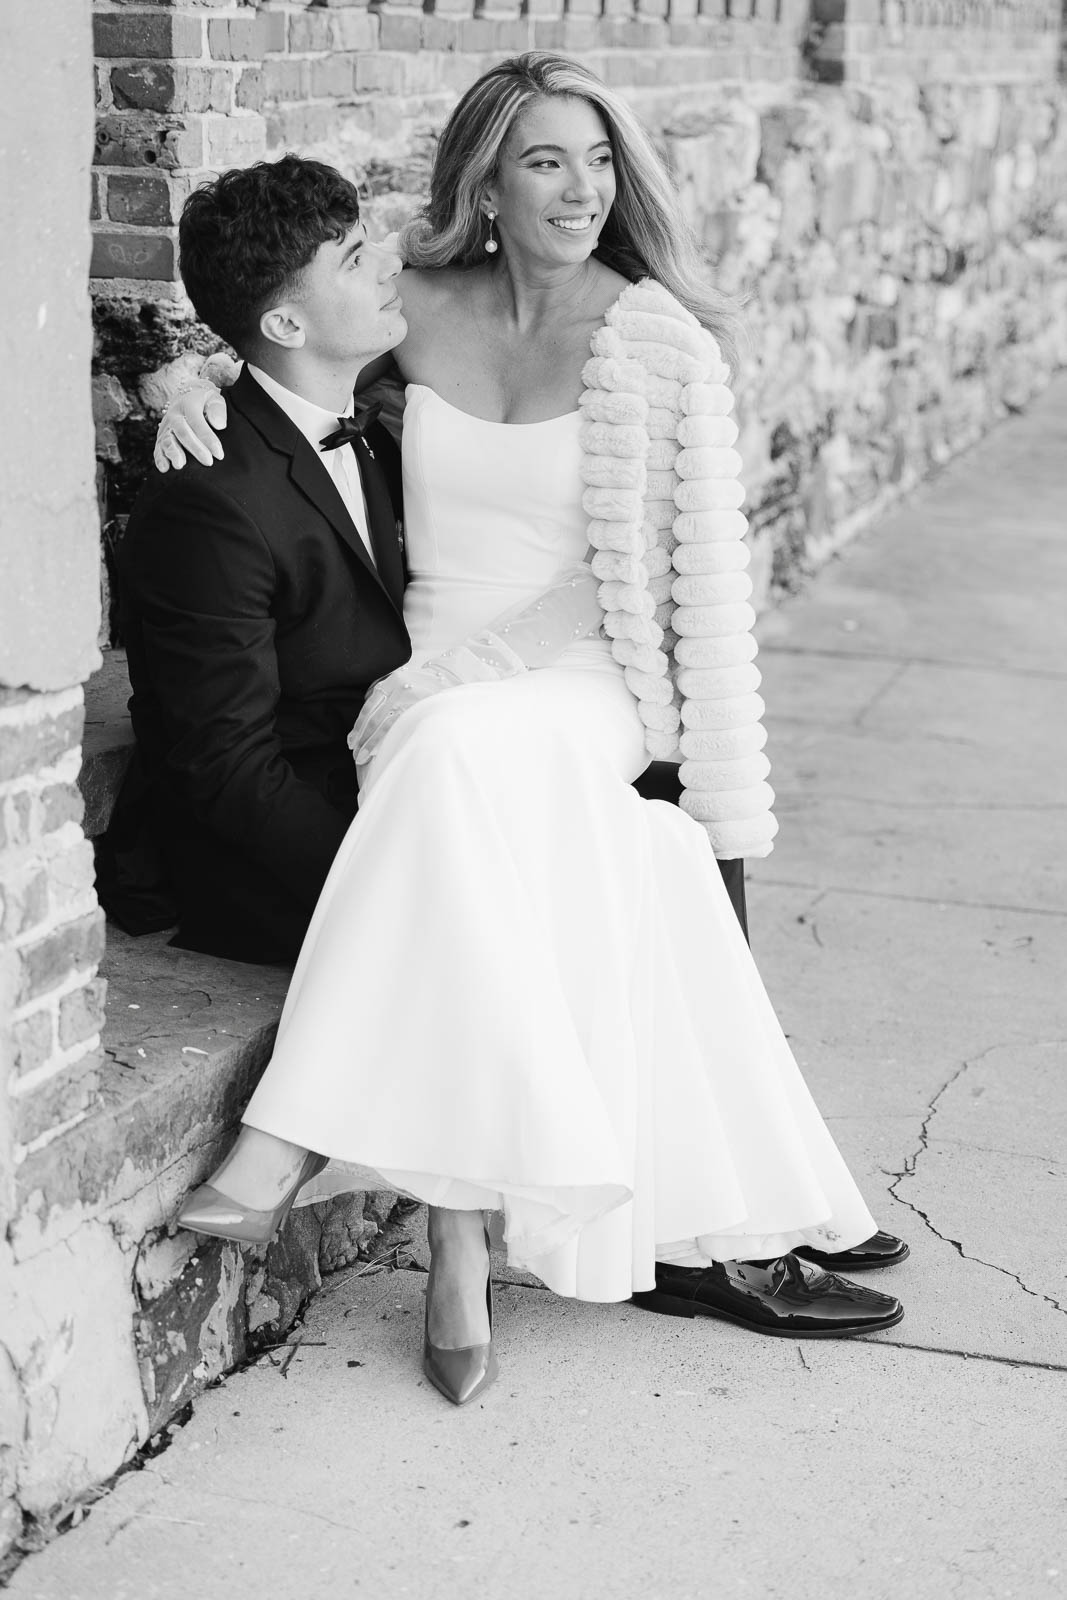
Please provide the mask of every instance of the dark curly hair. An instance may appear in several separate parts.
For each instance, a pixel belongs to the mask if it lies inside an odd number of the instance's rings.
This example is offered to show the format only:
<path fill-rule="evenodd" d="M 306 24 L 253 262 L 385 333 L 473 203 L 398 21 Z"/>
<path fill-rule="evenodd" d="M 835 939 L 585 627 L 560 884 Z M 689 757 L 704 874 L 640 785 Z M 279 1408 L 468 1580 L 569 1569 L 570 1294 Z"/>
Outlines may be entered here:
<path fill-rule="evenodd" d="M 263 312 L 297 291 L 299 278 L 324 242 L 342 240 L 359 219 L 359 196 L 353 184 L 329 165 L 287 154 L 275 162 L 260 162 L 246 168 L 230 170 L 211 183 L 193 192 L 185 203 L 179 225 L 180 267 L 182 279 L 198 317 L 242 356 L 253 355 L 260 342 L 259 320 Z"/>

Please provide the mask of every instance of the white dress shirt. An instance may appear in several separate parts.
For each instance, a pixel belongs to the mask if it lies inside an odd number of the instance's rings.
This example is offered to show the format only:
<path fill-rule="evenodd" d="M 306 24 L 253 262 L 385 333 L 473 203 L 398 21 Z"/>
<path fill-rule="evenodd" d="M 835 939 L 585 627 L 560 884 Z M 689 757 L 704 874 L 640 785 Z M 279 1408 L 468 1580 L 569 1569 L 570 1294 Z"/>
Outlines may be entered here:
<path fill-rule="evenodd" d="M 334 413 L 300 396 L 251 363 L 246 362 L 247 371 L 285 413 L 310 443 L 325 472 L 334 482 L 372 561 L 376 565 L 369 529 L 369 519 L 357 462 L 353 448 L 349 443 L 325 452 L 320 449 L 322 440 L 337 429 L 339 416 L 353 416 L 354 406 L 351 397 L 343 413 Z"/>

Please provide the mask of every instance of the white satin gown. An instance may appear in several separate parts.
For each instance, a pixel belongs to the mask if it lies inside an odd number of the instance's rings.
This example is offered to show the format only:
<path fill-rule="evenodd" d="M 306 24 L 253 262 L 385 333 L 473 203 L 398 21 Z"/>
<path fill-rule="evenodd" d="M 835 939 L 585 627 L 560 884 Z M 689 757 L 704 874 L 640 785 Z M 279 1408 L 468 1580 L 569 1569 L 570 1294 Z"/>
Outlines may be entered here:
<path fill-rule="evenodd" d="M 573 644 L 554 666 L 502 681 L 451 688 L 409 710 L 391 728 L 372 763 L 355 817 L 324 888 L 292 978 L 273 1057 L 245 1114 L 246 1123 L 330 1156 L 325 1182 L 304 1196 L 376 1182 L 438 1206 L 501 1210 L 509 1259 L 562 1295 L 612 1302 L 653 1286 L 655 1259 L 773 1257 L 802 1242 L 843 1249 L 874 1233 L 874 1223 L 804 1084 L 747 948 L 703 829 L 672 804 L 644 801 L 630 785 L 648 763 L 637 708 L 605 641 Z M 527 425 L 494 424 L 459 411 L 426 387 L 408 387 L 403 456 L 410 584 L 404 605 L 417 660 L 457 643 L 547 587 L 560 566 L 585 557 L 578 413 Z"/>

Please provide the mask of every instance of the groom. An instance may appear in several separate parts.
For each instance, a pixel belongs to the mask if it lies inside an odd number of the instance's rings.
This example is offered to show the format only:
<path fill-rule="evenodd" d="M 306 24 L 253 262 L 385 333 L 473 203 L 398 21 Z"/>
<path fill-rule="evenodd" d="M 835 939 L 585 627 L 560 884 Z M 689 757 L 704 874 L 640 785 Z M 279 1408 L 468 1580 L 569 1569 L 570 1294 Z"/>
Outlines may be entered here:
<path fill-rule="evenodd" d="M 354 416 L 353 391 L 361 369 L 403 340 L 406 329 L 396 282 L 402 263 L 393 251 L 367 241 L 355 187 L 329 166 L 290 156 L 229 173 L 189 197 L 180 224 L 181 273 L 197 316 L 244 358 L 244 370 L 227 395 L 230 411 L 223 457 L 207 469 L 192 460 L 182 473 L 152 472 L 137 501 L 121 548 L 120 565 L 138 766 L 128 782 L 146 792 L 155 840 L 178 905 L 177 945 L 259 963 L 294 961 L 317 897 L 357 806 L 356 773 L 346 742 L 369 685 L 409 659 L 410 643 L 401 612 L 404 582 L 399 452 L 373 411 Z"/>

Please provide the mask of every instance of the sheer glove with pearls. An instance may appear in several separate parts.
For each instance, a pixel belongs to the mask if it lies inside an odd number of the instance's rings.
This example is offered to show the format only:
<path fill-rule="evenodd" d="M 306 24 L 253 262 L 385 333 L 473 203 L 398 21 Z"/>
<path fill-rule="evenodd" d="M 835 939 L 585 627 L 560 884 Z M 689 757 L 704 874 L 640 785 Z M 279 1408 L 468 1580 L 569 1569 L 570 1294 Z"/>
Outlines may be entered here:
<path fill-rule="evenodd" d="M 552 584 L 537 598 L 498 616 L 486 630 L 420 664 L 400 667 L 373 685 L 347 741 L 358 769 L 370 763 L 386 735 L 406 710 L 441 691 L 462 685 L 499 681 L 535 669 L 550 666 L 577 640 L 600 637 L 604 613 L 596 594 L 600 584 L 587 563 L 577 563 L 560 570 Z"/>

